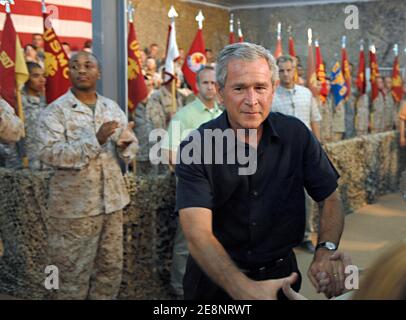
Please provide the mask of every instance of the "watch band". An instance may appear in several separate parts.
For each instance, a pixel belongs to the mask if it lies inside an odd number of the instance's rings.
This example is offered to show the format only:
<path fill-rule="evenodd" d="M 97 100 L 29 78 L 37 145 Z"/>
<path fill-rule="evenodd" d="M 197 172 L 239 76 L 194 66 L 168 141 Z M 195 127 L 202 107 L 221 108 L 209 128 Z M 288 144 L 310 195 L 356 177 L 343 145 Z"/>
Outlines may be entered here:
<path fill-rule="evenodd" d="M 325 242 L 318 243 L 315 249 L 316 250 L 318 250 L 320 248 L 324 248 L 330 251 L 334 251 L 337 250 L 337 246 L 332 242 L 327 241 Z"/>

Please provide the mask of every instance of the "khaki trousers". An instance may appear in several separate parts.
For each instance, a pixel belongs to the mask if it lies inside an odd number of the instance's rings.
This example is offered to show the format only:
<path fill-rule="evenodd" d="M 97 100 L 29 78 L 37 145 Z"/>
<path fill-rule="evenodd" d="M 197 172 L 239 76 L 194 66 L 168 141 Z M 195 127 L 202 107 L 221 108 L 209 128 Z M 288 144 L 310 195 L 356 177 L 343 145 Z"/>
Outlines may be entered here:
<path fill-rule="evenodd" d="M 59 269 L 59 289 L 55 291 L 54 298 L 64 300 L 82 300 L 86 299 L 99 300 L 115 299 L 119 291 L 122 277 L 123 261 L 123 213 L 121 209 L 113 213 L 75 219 L 68 219 L 49 217 L 47 222 L 50 263 Z"/>

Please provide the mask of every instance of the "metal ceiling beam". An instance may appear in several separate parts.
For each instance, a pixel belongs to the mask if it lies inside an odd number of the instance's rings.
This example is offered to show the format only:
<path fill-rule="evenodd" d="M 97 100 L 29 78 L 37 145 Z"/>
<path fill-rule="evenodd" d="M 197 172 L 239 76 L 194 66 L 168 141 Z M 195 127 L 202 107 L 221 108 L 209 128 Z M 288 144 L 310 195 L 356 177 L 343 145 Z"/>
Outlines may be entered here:
<path fill-rule="evenodd" d="M 254 9 L 267 8 L 284 7 L 297 6 L 320 5 L 334 4 L 347 3 L 368 2 L 377 1 L 384 1 L 382 0 L 325 0 L 322 2 L 315 0 L 297 1 L 291 2 L 279 1 L 275 1 L 271 3 L 267 3 L 259 2 L 253 4 L 241 5 L 230 5 L 214 3 L 210 2 L 210 0 L 206 1 L 194 0 L 180 0 L 184 2 L 206 6 L 214 7 L 229 11 L 242 10 L 247 9 L 245 10 Z"/>

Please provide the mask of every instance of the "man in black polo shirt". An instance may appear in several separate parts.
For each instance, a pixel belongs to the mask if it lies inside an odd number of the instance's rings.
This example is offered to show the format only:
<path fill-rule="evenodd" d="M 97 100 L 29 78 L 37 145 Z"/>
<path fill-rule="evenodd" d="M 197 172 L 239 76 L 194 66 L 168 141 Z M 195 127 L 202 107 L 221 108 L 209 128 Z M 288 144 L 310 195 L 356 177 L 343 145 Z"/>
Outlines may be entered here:
<path fill-rule="evenodd" d="M 239 43 L 225 47 L 217 59 L 216 75 L 219 95 L 226 110 L 220 117 L 203 125 L 182 143 L 178 152 L 179 164 L 175 167 L 178 179 L 176 208 L 187 240 L 190 253 L 184 280 L 185 299 L 272 299 L 284 297 L 280 289 L 284 281 L 288 281 L 297 292 L 300 288 L 301 278 L 292 248 L 301 243 L 305 226 L 305 214 L 304 187 L 312 198 L 320 204 L 321 213 L 318 239 L 319 243 L 308 273 L 313 285 L 329 297 L 338 295 L 342 292 L 344 283 L 344 266 L 342 262 L 331 257 L 339 243 L 343 228 L 344 220 L 336 190 L 339 176 L 314 136 L 300 120 L 277 113 L 270 113 L 278 73 L 274 57 L 262 46 L 246 43 Z M 230 153 L 238 152 L 242 144 L 246 151 L 255 151 L 248 164 L 226 162 Z M 216 140 L 215 134 L 209 134 L 215 130 L 237 132 L 235 143 Z M 240 168 L 255 167 L 254 171 L 243 174 Z M 223 154 L 224 165 L 218 162 L 218 152 Z"/>

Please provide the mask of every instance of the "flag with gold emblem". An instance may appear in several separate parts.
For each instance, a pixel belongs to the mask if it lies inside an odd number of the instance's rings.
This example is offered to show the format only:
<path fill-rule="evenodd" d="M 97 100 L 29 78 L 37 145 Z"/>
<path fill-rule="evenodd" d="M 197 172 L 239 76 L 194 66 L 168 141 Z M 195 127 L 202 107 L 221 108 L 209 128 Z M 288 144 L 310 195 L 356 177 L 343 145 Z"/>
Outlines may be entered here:
<path fill-rule="evenodd" d="M 142 71 L 140 60 L 140 48 L 136 36 L 135 27 L 133 22 L 130 22 L 129 28 L 128 45 L 128 108 L 129 112 L 133 112 L 137 106 L 140 102 L 147 98 L 148 92 Z"/>
<path fill-rule="evenodd" d="M 319 96 L 322 103 L 325 103 L 327 99 L 328 93 L 329 95 L 328 88 L 326 78 L 326 74 L 325 67 L 322 56 L 320 47 L 318 41 L 315 41 L 316 55 L 316 68 L 317 80 L 320 81 L 320 85 L 321 85 Z"/>
<path fill-rule="evenodd" d="M 24 122 L 24 117 L 21 105 L 17 100 L 17 92 L 28 79 L 29 75 L 20 41 L 13 24 L 10 13 L 7 13 L 1 41 L 0 54 L 0 94 L 15 110 L 19 116 Z"/>
<path fill-rule="evenodd" d="M 346 38 L 344 35 L 342 42 L 342 64 L 341 62 L 342 68 L 342 73 L 346 83 L 347 88 L 346 99 L 350 98 L 351 92 L 351 77 L 350 66 L 347 52 L 346 47 Z"/>
<path fill-rule="evenodd" d="M 361 43 L 360 48 L 359 62 L 357 79 L 356 80 L 356 84 L 359 94 L 362 95 L 366 93 L 366 87 L 365 68 L 365 58 L 364 47 L 363 43 Z"/>
<path fill-rule="evenodd" d="M 400 73 L 400 67 L 399 62 L 397 45 L 396 44 L 395 56 L 394 65 L 393 63 L 392 80 L 392 95 L 396 103 L 400 103 L 402 99 L 403 94 L 402 85 L 403 87 L 402 80 Z"/>
<path fill-rule="evenodd" d="M 379 95 L 379 89 L 377 84 L 377 80 L 380 76 L 376 53 L 376 49 L 374 45 L 370 46 L 369 55 L 370 67 L 371 73 L 370 77 L 371 87 L 371 101 L 373 102 Z"/>
<path fill-rule="evenodd" d="M 69 58 L 62 46 L 60 41 L 54 29 L 49 15 L 45 12 L 43 13 L 44 31 L 43 37 L 44 39 L 45 65 L 45 75 L 47 79 L 46 86 L 46 99 L 48 104 L 50 104 L 65 93 L 69 89 L 71 85 L 69 77 Z"/>
<path fill-rule="evenodd" d="M 338 61 L 337 60 L 333 67 L 331 74 L 331 91 L 334 99 L 335 107 L 337 107 L 340 103 L 344 103 L 345 102 L 345 98 L 347 94 L 347 88 L 344 77 L 342 73 L 340 65 Z"/>

